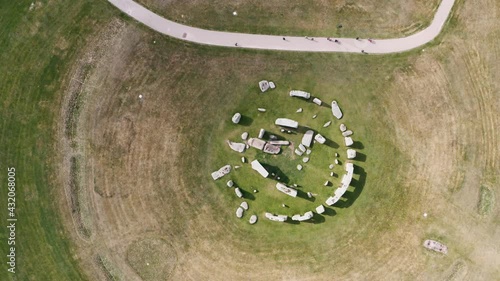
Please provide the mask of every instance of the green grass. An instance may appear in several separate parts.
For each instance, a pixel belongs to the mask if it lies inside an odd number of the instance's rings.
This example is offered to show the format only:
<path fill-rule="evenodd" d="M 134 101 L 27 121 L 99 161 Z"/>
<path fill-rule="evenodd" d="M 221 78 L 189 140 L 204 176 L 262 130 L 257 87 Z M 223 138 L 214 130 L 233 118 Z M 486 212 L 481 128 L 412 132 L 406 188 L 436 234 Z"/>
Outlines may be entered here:
<path fill-rule="evenodd" d="M 0 60 L 0 97 L 2 101 L 0 113 L 1 126 L 0 145 L 1 170 L 0 177 L 2 184 L 6 183 L 7 167 L 14 166 L 17 172 L 17 240 L 16 247 L 18 260 L 15 274 L 7 273 L 4 261 L 0 276 L 0 280 L 80 280 L 84 279 L 71 248 L 68 231 L 61 223 L 57 207 L 67 203 L 54 200 L 62 193 L 53 174 L 57 172 L 52 158 L 56 151 L 54 135 L 55 123 L 61 96 L 61 82 L 78 50 L 83 44 L 87 35 L 91 33 L 97 24 L 110 15 L 110 10 L 100 1 L 43 2 L 32 11 L 27 11 L 32 1 L 2 1 L 0 12 Z M 6 188 L 1 188 L 0 193 L 2 210 L 1 217 L 4 224 L 6 217 Z M 3 226 L 0 233 L 1 255 L 5 258 L 7 248 L 6 241 L 6 230 Z"/>

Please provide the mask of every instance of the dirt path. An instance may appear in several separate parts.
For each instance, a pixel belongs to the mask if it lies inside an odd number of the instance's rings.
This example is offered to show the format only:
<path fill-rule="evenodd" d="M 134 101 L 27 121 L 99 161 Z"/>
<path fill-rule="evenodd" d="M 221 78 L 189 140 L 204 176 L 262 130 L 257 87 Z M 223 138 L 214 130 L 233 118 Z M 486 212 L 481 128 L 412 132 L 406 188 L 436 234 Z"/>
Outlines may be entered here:
<path fill-rule="evenodd" d="M 339 42 L 330 41 L 323 37 L 317 38 L 309 38 L 289 36 L 281 36 L 224 32 L 207 30 L 183 25 L 166 19 L 156 14 L 137 3 L 131 0 L 107 0 L 112 4 L 131 17 L 145 25 L 163 34 L 179 39 L 196 43 L 208 45 L 238 48 L 294 51 L 317 52 L 336 52 L 377 54 L 396 53 L 410 50 L 423 45 L 433 40 L 439 34 L 448 18 L 455 0 L 443 0 L 439 6 L 432 22 L 428 27 L 421 31 L 404 38 L 372 40 L 371 42 L 367 39 L 337 38 Z"/>

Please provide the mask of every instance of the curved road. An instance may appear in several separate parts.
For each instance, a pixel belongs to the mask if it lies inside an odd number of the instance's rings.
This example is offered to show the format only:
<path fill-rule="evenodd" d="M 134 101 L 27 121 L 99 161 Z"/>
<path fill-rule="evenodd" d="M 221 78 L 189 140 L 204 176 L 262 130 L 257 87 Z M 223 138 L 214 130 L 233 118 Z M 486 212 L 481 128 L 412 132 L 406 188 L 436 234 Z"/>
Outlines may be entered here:
<path fill-rule="evenodd" d="M 310 40 L 303 37 L 285 36 L 287 41 L 283 40 L 283 36 L 271 35 L 248 34 L 207 30 L 183 25 L 166 19 L 156 14 L 137 3 L 131 0 L 108 0 L 111 4 L 141 23 L 161 33 L 178 39 L 201 44 L 227 47 L 272 50 L 301 51 L 308 52 L 337 52 L 360 53 L 363 51 L 372 54 L 381 54 L 402 52 L 416 48 L 425 44 L 433 40 L 441 31 L 449 15 L 454 4 L 455 0 L 443 0 L 439 6 L 431 24 L 425 29 L 407 37 L 392 39 L 374 39 L 373 43 L 365 39 L 358 40 L 350 38 L 337 38 L 341 43 L 336 43 L 329 41 L 323 37 L 314 38 L 314 40 Z"/>

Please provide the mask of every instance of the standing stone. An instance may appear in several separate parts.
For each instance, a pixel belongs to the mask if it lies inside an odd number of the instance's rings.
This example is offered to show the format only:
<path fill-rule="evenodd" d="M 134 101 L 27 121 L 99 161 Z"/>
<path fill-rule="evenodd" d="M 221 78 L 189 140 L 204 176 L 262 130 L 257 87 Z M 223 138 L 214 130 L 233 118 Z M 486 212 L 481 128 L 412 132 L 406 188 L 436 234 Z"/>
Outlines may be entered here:
<path fill-rule="evenodd" d="M 234 124 L 238 124 L 240 122 L 241 118 L 241 114 L 239 113 L 235 113 L 232 118 L 232 121 Z"/>
<path fill-rule="evenodd" d="M 247 140 L 248 136 L 248 132 L 244 132 L 244 134 L 243 132 L 241 136 L 242 140 Z"/>

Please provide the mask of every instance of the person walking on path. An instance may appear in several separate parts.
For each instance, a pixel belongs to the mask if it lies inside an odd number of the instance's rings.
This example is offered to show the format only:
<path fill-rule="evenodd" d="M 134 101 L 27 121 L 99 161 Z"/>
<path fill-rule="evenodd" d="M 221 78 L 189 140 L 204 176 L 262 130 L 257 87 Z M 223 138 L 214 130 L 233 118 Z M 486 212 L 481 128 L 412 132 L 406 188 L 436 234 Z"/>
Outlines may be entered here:
<path fill-rule="evenodd" d="M 283 37 L 283 41 L 286 41 L 286 39 L 287 38 Z"/>
<path fill-rule="evenodd" d="M 361 37 L 356 37 L 356 41 L 357 39 L 359 42 L 360 38 Z"/>
<path fill-rule="evenodd" d="M 327 40 L 331 42 L 332 40 L 332 38 L 328 37 Z"/>
<path fill-rule="evenodd" d="M 238 43 L 235 43 L 236 48 L 238 45 Z"/>
<path fill-rule="evenodd" d="M 333 41 L 336 43 L 340 43 L 340 41 L 336 39 Z"/>

